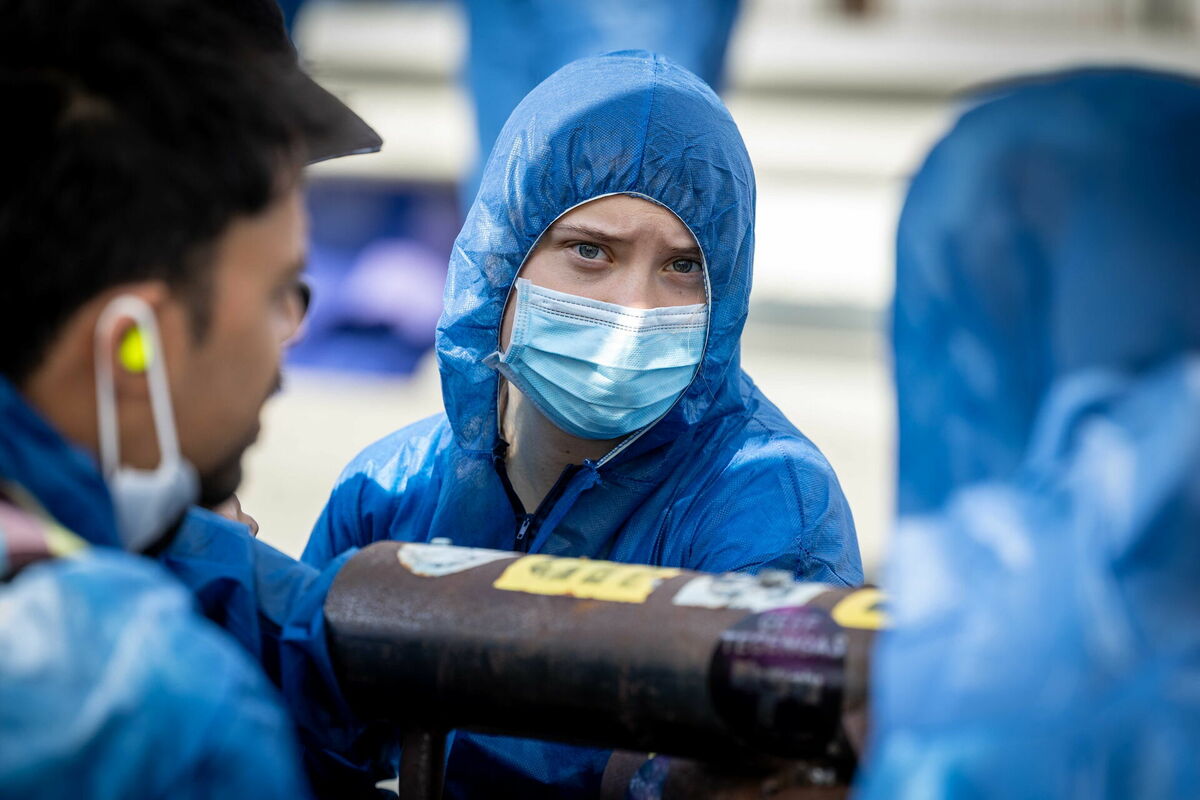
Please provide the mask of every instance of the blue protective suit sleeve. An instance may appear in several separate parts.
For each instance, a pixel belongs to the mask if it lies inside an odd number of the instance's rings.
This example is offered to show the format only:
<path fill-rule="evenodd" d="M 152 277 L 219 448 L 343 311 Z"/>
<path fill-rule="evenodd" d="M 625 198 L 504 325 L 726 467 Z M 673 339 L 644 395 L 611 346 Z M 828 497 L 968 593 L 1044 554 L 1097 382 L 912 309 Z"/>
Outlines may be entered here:
<path fill-rule="evenodd" d="M 354 489 L 356 481 L 347 482 L 341 479 L 314 526 L 301 558 L 304 563 L 321 570 L 332 562 L 338 555 L 350 549 L 364 546 L 371 541 L 361 530 L 360 519 L 357 513 L 358 503 L 357 493 Z"/>
<path fill-rule="evenodd" d="M 274 691 L 251 660 L 216 627 L 195 613 L 193 600 L 153 562 L 123 553 L 92 551 L 77 559 L 64 559 L 31 566 L 9 583 L 0 583 L 0 798 L 170 798 L 174 800 L 239 797 L 288 800 L 308 797 L 292 726 Z"/>
<path fill-rule="evenodd" d="M 864 578 L 852 514 L 832 468 L 807 440 L 795 437 L 772 437 L 743 448 L 697 497 L 687 516 L 697 521 L 685 564 L 688 568 L 711 572 L 738 571 L 754 572 L 764 568 L 785 569 L 801 580 L 843 585 L 859 585 Z"/>
<path fill-rule="evenodd" d="M 455 732 L 448 760 L 445 793 L 448 800 L 471 800 L 485 795 L 492 798 L 520 798 L 524 800 L 559 800 L 563 798 L 595 797 L 612 751 L 541 741 Z"/>
<path fill-rule="evenodd" d="M 363 547 L 387 536 L 388 532 L 402 524 L 406 529 L 429 530 L 432 521 L 430 511 L 444 477 L 436 462 L 431 464 L 430 459 L 450 438 L 445 414 L 438 414 L 418 421 L 390 434 L 361 451 L 343 470 L 311 534 L 301 558 L 304 563 L 322 570 L 342 553 L 351 548 Z"/>
<path fill-rule="evenodd" d="M 176 537 L 160 559 L 195 594 L 205 614 L 222 627 L 255 656 L 282 693 L 299 732 L 306 767 L 315 791 L 323 796 L 375 795 L 374 783 L 395 774 L 400 734 L 390 725 L 366 724 L 350 710 L 339 688 L 326 641 L 323 604 L 340 566 L 354 554 L 351 549 L 333 560 L 321 571 L 302 563 L 251 537 L 245 526 L 198 508 L 189 511 Z"/>

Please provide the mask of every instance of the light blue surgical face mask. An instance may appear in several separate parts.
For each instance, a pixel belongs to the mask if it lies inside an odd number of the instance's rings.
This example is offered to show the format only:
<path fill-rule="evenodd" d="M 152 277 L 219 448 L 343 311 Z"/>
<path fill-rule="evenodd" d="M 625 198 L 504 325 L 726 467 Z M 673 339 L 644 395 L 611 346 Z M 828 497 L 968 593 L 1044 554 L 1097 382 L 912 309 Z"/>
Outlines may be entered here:
<path fill-rule="evenodd" d="M 483 361 L 513 383 L 555 425 L 576 437 L 595 440 L 616 439 L 651 424 L 665 414 L 691 382 L 702 359 L 707 335 L 708 310 L 706 304 L 647 309 L 630 308 L 546 289 L 517 278 L 512 338 L 506 351 L 491 354 Z"/>

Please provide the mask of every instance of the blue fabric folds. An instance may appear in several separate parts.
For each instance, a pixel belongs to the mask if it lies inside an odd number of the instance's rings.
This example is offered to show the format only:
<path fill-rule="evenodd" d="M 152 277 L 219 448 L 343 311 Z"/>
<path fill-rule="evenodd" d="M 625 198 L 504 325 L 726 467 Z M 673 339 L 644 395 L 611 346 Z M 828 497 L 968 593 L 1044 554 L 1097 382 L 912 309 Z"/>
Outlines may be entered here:
<path fill-rule="evenodd" d="M 196 611 L 194 599 L 157 562 L 118 550 L 111 500 L 93 460 L 69 445 L 24 402 L 9 382 L 0 377 L 0 482 L 23 489 L 58 521 L 94 546 L 76 557 L 35 564 L 0 586 L 0 798 L 46 798 L 227 797 L 302 798 L 310 795 L 301 768 L 294 727 L 277 694 L 245 651 Z"/>
<path fill-rule="evenodd" d="M 160 555 L 161 562 L 193 593 L 204 615 L 222 627 L 258 662 L 283 695 L 302 744 L 304 763 L 312 788 L 318 796 L 334 798 L 376 795 L 375 782 L 394 773 L 398 757 L 399 732 L 392 725 L 365 725 L 350 709 L 342 696 L 326 644 L 323 604 L 339 569 L 354 553 L 348 550 L 319 571 L 249 536 L 245 526 L 198 507 L 189 511 L 168 547 Z"/>
<path fill-rule="evenodd" d="M 658 55 L 624 52 L 574 62 L 551 76 L 523 101 L 505 126 L 484 172 L 483 185 L 453 250 L 437 344 L 446 414 L 410 425 L 366 449 L 344 471 L 306 549 L 305 560 L 320 567 L 345 549 L 384 539 L 419 541 L 448 536 L 457 544 L 512 550 L 522 518 L 513 508 L 495 462 L 504 456 L 497 421 L 498 375 L 482 362 L 498 348 L 502 311 L 522 261 L 541 233 L 562 213 L 581 202 L 611 193 L 639 193 L 673 210 L 693 232 L 705 255 L 711 288 L 710 334 L 699 372 L 677 404 L 658 422 L 621 451 L 565 473 L 552 497 L 534 515 L 531 551 L 719 571 L 779 567 L 805 579 L 852 585 L 863 579 L 850 511 L 833 471 L 819 451 L 762 395 L 739 366 L 739 339 L 747 313 L 752 263 L 755 190 L 753 172 L 738 130 L 716 95 L 698 78 Z M 595 794 L 606 754 L 458 733 L 449 755 L 450 796 L 570 797 Z"/>
<path fill-rule="evenodd" d="M 94 797 L 305 797 L 311 788 L 325 797 L 374 796 L 374 783 L 394 770 L 397 733 L 389 728 L 364 725 L 349 711 L 340 693 L 325 644 L 323 602 L 346 553 L 320 573 L 252 538 L 246 527 L 200 509 L 190 510 L 158 560 L 119 551 L 111 498 L 93 458 L 67 442 L 28 405 L 7 380 L 0 378 L 0 482 L 20 486 L 61 524 L 94 546 L 78 559 L 33 566 L 0 588 L 0 797 L 75 797 L 81 790 Z"/>
<path fill-rule="evenodd" d="M 900 522 L 888 576 L 896 628 L 881 638 L 875 673 L 876 734 L 859 796 L 871 798 L 1186 798 L 1200 786 L 1200 581 L 1200 224 L 1200 85 L 1181 77 L 1124 69 L 1084 71 L 1041 78 L 994 92 L 965 114 L 915 177 L 900 223 L 894 331 L 900 431 Z"/>
<path fill-rule="evenodd" d="M 292 724 L 277 696 L 256 665 L 217 628 L 195 613 L 191 597 L 160 568 L 147 559 L 105 549 L 84 557 L 34 565 L 0 588 L 0 798 L 185 798 L 250 797 L 289 800 L 311 796 L 302 774 Z"/>

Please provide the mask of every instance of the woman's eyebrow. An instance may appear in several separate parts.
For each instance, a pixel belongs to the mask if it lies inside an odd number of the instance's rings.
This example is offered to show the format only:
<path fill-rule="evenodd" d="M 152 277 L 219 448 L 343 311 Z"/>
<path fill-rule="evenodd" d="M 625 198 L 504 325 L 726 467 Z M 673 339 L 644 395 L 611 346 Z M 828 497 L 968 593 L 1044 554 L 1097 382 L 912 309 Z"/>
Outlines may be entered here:
<path fill-rule="evenodd" d="M 612 243 L 625 241 L 626 237 L 589 226 L 576 223 L 559 223 L 553 227 L 552 233 L 561 236 L 572 236 L 599 241 L 605 243 Z"/>
<path fill-rule="evenodd" d="M 554 226 L 551 232 L 554 236 L 562 238 L 576 237 L 608 244 L 627 242 L 631 237 L 627 234 L 612 232 L 584 224 L 572 222 L 564 222 Z M 664 250 L 670 254 L 682 257 L 689 257 L 700 261 L 701 251 L 696 242 L 670 246 Z"/>
<path fill-rule="evenodd" d="M 702 261 L 702 252 L 698 246 L 693 244 L 686 246 L 676 246 L 668 248 L 666 252 L 674 256 L 683 258 L 686 257 L 698 261 Z"/>

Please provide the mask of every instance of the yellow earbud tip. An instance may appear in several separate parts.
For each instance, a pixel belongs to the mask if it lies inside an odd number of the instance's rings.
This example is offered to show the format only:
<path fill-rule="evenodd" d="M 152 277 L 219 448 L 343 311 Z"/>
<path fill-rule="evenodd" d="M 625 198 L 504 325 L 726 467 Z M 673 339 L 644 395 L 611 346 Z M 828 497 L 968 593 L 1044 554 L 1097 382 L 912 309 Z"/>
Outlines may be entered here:
<path fill-rule="evenodd" d="M 123 336 L 119 346 L 117 355 L 120 365 L 129 372 L 140 373 L 146 370 L 153 355 L 140 327 L 134 325 Z"/>

